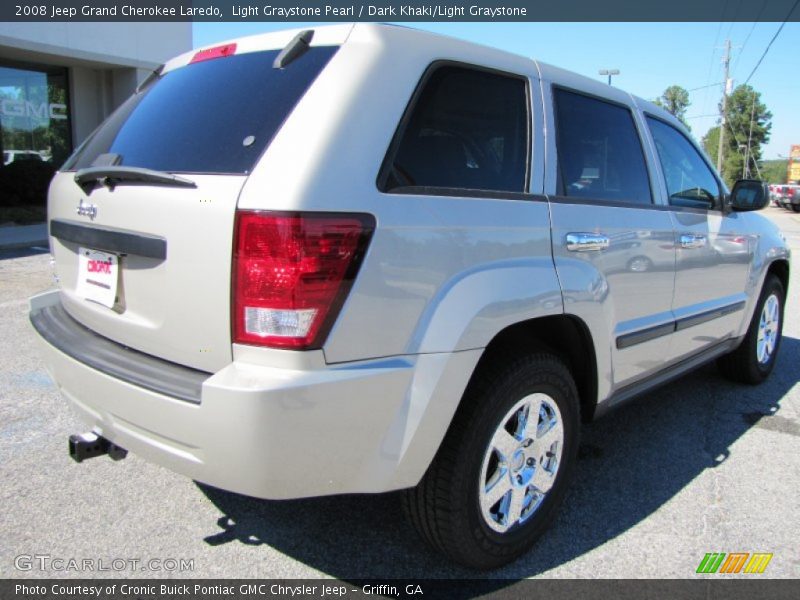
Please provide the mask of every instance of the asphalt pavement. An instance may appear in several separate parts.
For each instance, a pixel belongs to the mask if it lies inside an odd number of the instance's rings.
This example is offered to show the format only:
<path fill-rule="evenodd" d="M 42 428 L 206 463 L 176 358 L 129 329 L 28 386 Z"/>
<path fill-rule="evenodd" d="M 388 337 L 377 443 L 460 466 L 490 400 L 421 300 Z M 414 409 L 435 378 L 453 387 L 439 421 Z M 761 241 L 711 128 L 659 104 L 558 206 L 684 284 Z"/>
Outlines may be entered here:
<path fill-rule="evenodd" d="M 403 518 L 397 494 L 348 496 L 277 502 L 257 500 L 200 485 L 132 455 L 120 463 L 103 458 L 76 465 L 67 455 L 67 435 L 84 430 L 45 373 L 27 317 L 27 297 L 53 286 L 49 254 L 36 248 L 0 251 L 0 530 L 0 577 L 113 577 L 424 578 L 476 577 L 426 548 Z M 576 478 L 556 523 L 525 557 L 491 575 L 506 578 L 694 578 L 699 563 L 708 552 L 762 552 L 774 554 L 763 577 L 800 578 L 800 363 L 799 270 L 800 216 L 772 207 L 764 212 L 781 226 L 796 255 L 786 312 L 783 346 L 772 378 L 760 387 L 737 386 L 723 379 L 712 364 L 585 428 Z"/>

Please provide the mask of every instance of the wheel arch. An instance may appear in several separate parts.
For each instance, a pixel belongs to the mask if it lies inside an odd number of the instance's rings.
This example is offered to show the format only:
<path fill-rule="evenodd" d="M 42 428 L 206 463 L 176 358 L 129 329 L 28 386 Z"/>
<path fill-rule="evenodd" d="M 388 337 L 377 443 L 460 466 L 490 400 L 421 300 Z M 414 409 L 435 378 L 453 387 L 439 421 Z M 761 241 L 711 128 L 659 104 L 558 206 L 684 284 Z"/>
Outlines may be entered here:
<path fill-rule="evenodd" d="M 580 400 L 581 419 L 586 422 L 593 418 L 597 403 L 598 385 L 597 364 L 593 339 L 590 331 L 584 322 L 575 316 L 563 314 L 531 319 L 513 324 L 497 333 L 486 347 L 473 373 L 473 377 L 488 365 L 513 355 L 540 350 L 552 352 L 565 362 L 575 381 Z"/>
<path fill-rule="evenodd" d="M 788 297 L 788 290 L 790 274 L 789 262 L 783 259 L 779 259 L 772 262 L 767 269 L 767 275 L 773 274 L 778 278 L 782 285 L 786 296 Z"/>

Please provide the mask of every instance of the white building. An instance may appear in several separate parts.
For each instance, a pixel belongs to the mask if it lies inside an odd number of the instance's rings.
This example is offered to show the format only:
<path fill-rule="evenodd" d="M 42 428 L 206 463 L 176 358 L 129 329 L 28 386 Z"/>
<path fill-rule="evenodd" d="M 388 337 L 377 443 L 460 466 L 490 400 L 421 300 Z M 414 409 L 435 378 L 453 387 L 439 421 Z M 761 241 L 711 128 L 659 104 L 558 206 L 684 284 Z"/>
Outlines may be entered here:
<path fill-rule="evenodd" d="M 105 117 L 134 91 L 139 82 L 167 59 L 190 49 L 192 44 L 191 23 L 17 23 L 1 22 L 0 27 L 0 124 L 4 164 L 13 155 L 31 157 L 30 150 L 59 166 L 77 145 L 81 143 Z"/>

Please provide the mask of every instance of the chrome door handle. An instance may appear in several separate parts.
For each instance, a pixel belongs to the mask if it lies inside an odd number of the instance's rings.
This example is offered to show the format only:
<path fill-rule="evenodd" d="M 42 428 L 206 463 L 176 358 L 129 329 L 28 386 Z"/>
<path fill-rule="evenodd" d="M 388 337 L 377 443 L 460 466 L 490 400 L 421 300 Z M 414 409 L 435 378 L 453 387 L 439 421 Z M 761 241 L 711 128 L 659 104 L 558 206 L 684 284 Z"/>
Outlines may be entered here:
<path fill-rule="evenodd" d="M 594 233 L 590 233 L 577 232 L 566 234 L 566 247 L 568 251 L 575 252 L 600 251 L 607 249 L 609 247 L 610 241 L 606 235 Z"/>
<path fill-rule="evenodd" d="M 705 247 L 707 240 L 706 236 L 701 235 L 686 234 L 681 234 L 679 240 L 681 248 L 688 249 L 693 249 Z"/>

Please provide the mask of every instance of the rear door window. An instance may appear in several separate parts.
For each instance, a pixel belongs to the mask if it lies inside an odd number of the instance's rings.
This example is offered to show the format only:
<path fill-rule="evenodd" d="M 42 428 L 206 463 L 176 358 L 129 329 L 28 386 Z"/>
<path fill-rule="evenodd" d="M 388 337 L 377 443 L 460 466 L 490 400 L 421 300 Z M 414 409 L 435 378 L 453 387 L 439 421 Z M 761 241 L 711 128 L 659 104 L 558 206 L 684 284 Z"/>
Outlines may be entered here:
<path fill-rule="evenodd" d="M 529 142 L 529 124 L 527 86 L 525 78 L 472 68 L 448 65 L 433 67 L 423 82 L 422 87 L 396 136 L 383 170 L 379 185 L 383 191 L 420 187 L 424 188 L 524 192 L 526 188 Z"/>
<path fill-rule="evenodd" d="M 626 107 L 556 87 L 553 92 L 556 108 L 557 150 L 559 170 L 559 191 L 563 196 L 615 201 L 634 204 L 652 204 L 652 197 L 642 145 L 630 110 Z"/>
<path fill-rule="evenodd" d="M 121 156 L 121 165 L 140 167 L 170 172 L 209 173 L 248 173 L 299 100 L 336 51 L 337 47 L 314 47 L 283 69 L 272 68 L 273 62 L 280 50 L 247 53 L 193 63 L 166 73 L 124 103 L 66 163 L 64 170 L 88 168 L 100 154 L 111 153 Z"/>

